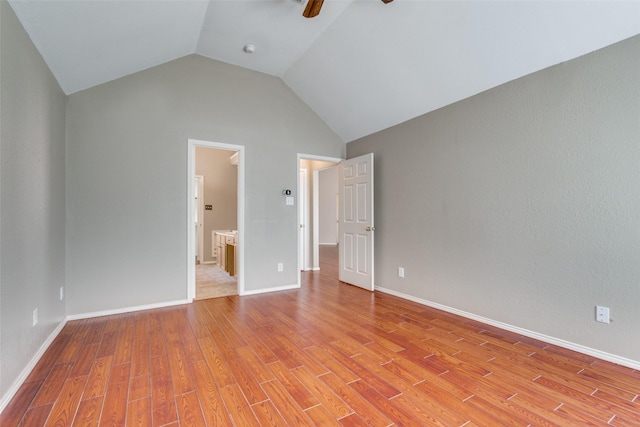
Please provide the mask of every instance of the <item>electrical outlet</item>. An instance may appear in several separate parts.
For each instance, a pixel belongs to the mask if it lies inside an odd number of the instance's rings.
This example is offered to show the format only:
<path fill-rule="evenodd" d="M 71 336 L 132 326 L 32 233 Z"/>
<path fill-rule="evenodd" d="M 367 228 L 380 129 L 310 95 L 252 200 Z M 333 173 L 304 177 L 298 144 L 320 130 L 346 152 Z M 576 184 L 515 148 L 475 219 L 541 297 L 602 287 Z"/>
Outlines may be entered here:
<path fill-rule="evenodd" d="M 59 299 L 61 302 L 64 298 L 64 287 L 60 287 L 59 290 Z"/>
<path fill-rule="evenodd" d="M 33 310 L 32 321 L 32 326 L 36 326 L 38 322 L 38 308 L 36 308 Z"/>
<path fill-rule="evenodd" d="M 278 263 L 277 266 L 277 271 L 279 272 L 283 272 L 283 263 Z"/>
<path fill-rule="evenodd" d="M 404 278 L 405 272 L 404 267 L 399 267 L 398 270 L 398 277 L 403 278 Z"/>
<path fill-rule="evenodd" d="M 610 323 L 610 311 L 608 307 L 598 306 L 596 306 L 596 321 L 604 323 Z"/>

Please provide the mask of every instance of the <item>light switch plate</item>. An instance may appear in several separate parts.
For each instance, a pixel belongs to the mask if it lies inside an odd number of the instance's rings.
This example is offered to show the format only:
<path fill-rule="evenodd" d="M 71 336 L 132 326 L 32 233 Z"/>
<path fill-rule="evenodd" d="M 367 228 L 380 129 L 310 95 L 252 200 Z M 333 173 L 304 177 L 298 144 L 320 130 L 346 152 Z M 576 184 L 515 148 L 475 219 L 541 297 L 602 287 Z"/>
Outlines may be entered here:
<path fill-rule="evenodd" d="M 596 321 L 604 323 L 610 323 L 610 312 L 608 307 L 598 306 L 596 306 Z"/>
<path fill-rule="evenodd" d="M 286 205 L 291 206 L 295 205 L 294 204 L 294 198 L 291 196 L 287 196 L 286 199 Z"/>

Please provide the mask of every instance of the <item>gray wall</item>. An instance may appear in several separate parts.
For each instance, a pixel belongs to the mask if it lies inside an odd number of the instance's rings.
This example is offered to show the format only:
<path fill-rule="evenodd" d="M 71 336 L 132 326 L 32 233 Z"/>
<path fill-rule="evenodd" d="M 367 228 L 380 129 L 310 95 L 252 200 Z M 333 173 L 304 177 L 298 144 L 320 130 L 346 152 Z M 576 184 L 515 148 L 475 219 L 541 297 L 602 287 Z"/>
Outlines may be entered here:
<path fill-rule="evenodd" d="M 230 156 L 235 152 L 231 151 L 200 147 L 196 147 L 195 174 L 204 176 L 204 204 L 212 205 L 212 210 L 204 210 L 204 252 L 203 261 L 213 261 L 212 248 L 212 230 L 230 230 L 237 229 L 237 216 L 238 166 L 230 164 Z"/>
<path fill-rule="evenodd" d="M 6 394 L 32 358 L 65 316 L 65 302 L 59 300 L 59 287 L 65 284 L 65 118 L 66 98 L 6 1 L 0 1 L 0 240 L 0 398 Z M 39 314 L 39 324 L 32 328 L 32 312 L 37 307 Z"/>
<path fill-rule="evenodd" d="M 640 362 L 640 36 L 619 44 L 517 80 L 413 120 L 348 144 L 348 158 L 368 152 L 375 152 L 376 267 L 375 285 Z M 594 305 L 610 306 L 613 324 L 595 323 Z M 406 267 L 405 279 L 397 278 L 398 266 Z"/>
<path fill-rule="evenodd" d="M 282 188 L 297 188 L 297 152 L 337 157 L 344 156 L 345 145 L 280 79 L 193 55 L 68 96 L 67 127 L 68 252 L 67 257 L 68 309 L 70 315 L 185 299 L 187 292 L 187 225 L 187 138 L 245 146 L 246 187 L 245 200 L 245 290 L 252 291 L 297 283 L 297 211 L 295 206 L 285 206 Z M 277 262 L 284 262 L 284 272 L 277 273 Z"/>

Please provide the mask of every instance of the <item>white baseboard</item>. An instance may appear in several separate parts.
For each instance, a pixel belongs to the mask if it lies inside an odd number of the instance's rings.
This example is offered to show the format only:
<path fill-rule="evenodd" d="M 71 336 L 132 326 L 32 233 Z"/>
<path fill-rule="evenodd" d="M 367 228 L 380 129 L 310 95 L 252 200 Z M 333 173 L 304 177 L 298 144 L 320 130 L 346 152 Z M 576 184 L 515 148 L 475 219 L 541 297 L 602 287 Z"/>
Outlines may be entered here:
<path fill-rule="evenodd" d="M 319 243 L 319 245 L 324 246 L 336 246 L 339 244 L 337 243 Z"/>
<path fill-rule="evenodd" d="M 240 296 L 254 295 L 259 294 L 273 292 L 281 291 L 285 290 L 298 289 L 301 287 L 299 284 L 294 284 L 292 285 L 287 285 L 269 288 L 267 288 L 255 290 L 244 291 Z"/>
<path fill-rule="evenodd" d="M 132 312 L 166 307 L 185 304 L 192 302 L 186 299 L 184 300 L 179 300 L 146 305 L 136 306 L 126 308 L 93 312 L 71 315 L 67 316 L 67 320 L 74 320 L 90 318 L 118 314 L 127 313 Z"/>
<path fill-rule="evenodd" d="M 17 392 L 48 348 L 64 327 L 68 319 L 63 319 L 42 344 L 36 353 L 28 363 L 17 378 L 14 381 L 6 393 L 0 400 L 0 413 L 2 413 L 5 408 Z"/>
<path fill-rule="evenodd" d="M 440 304 L 382 287 L 375 286 L 375 290 L 386 293 L 430 307 L 493 326 L 564 348 L 591 356 L 617 364 L 638 370 L 640 369 L 640 361 L 633 360 L 574 343 L 504 323 L 470 313 Z"/>

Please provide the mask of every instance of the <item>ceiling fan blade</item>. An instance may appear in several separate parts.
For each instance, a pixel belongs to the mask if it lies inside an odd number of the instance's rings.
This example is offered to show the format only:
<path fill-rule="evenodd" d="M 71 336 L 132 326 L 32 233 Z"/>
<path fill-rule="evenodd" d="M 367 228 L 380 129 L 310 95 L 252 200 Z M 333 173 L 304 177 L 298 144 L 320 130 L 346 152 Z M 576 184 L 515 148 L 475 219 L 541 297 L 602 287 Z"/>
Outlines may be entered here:
<path fill-rule="evenodd" d="M 312 18 L 319 15 L 321 8 L 323 4 L 324 0 L 308 0 L 307 4 L 303 13 L 303 16 L 307 18 Z M 382 0 L 383 3 L 388 4 L 394 0 Z"/>
<path fill-rule="evenodd" d="M 324 0 L 308 0 L 306 7 L 303 13 L 303 16 L 307 18 L 311 18 L 317 16 L 320 12 Z"/>

